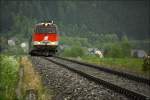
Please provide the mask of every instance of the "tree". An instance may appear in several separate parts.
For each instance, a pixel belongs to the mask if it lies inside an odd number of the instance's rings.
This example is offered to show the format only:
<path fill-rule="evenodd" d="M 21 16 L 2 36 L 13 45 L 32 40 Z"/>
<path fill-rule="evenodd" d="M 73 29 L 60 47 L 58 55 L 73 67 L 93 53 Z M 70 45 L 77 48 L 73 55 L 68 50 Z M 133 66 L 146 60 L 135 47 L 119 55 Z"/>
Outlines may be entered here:
<path fill-rule="evenodd" d="M 34 19 L 30 19 L 25 16 L 23 16 L 19 14 L 15 15 L 13 17 L 13 22 L 14 22 L 11 28 L 11 30 L 12 31 L 8 32 L 14 36 L 15 35 L 23 37 L 25 36 L 27 39 L 30 35 L 31 37 L 31 35 L 33 31 L 33 27 L 36 22 L 36 20 Z"/>
<path fill-rule="evenodd" d="M 131 48 L 132 48 L 131 44 L 129 43 L 128 38 L 125 34 L 122 38 L 121 42 L 121 46 L 124 58 L 125 57 L 130 57 Z"/>

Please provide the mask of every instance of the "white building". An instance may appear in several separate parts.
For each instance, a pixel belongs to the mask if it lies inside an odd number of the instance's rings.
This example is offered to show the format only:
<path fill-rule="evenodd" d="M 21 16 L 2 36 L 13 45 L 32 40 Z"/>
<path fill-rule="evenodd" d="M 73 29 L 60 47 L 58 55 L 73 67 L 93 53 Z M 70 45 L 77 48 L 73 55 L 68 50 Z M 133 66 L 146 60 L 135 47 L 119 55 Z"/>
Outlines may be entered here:
<path fill-rule="evenodd" d="M 143 50 L 139 49 L 134 49 L 132 50 L 131 51 L 131 56 L 135 57 L 142 58 L 148 54 Z"/>

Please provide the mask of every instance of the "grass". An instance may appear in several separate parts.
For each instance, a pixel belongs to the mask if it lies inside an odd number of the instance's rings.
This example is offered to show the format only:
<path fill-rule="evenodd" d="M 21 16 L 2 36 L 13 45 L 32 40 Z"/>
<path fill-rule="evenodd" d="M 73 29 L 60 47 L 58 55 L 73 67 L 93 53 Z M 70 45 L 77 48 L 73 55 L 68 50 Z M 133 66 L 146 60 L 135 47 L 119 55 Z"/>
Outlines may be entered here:
<path fill-rule="evenodd" d="M 53 96 L 53 92 L 52 91 L 48 91 L 43 85 L 41 81 L 41 77 L 39 75 L 33 68 L 32 64 L 28 58 L 26 57 L 28 56 L 22 56 L 24 57 L 18 56 L 13 56 L 1 54 L 0 57 L 0 100 L 23 100 L 23 96 L 26 94 L 26 90 L 30 89 L 34 89 L 34 90 L 38 91 L 38 100 L 51 100 Z M 24 70 L 23 69 L 24 73 L 22 77 L 20 77 L 19 72 L 20 74 L 19 70 L 21 67 L 19 66 L 23 66 Z M 21 59 L 19 58 L 21 57 Z"/>
<path fill-rule="evenodd" d="M 51 91 L 49 91 L 45 88 L 47 87 L 44 87 L 42 83 L 41 78 L 37 72 L 36 73 L 32 65 L 32 64 L 27 57 L 23 57 L 21 60 L 21 65 L 25 66 L 24 67 L 24 71 L 23 84 L 23 91 L 25 95 L 25 91 L 29 89 L 33 89 L 37 91 L 38 91 L 38 99 L 41 100 L 51 100 L 53 96 L 53 92 Z"/>
<path fill-rule="evenodd" d="M 19 64 L 18 60 L 19 62 L 19 57 L 17 56 L 10 56 L 2 55 L 1 53 L 0 58 L 0 100 L 12 100 L 16 99 L 15 89 L 17 84 L 18 78 Z"/>
<path fill-rule="evenodd" d="M 86 62 L 92 63 L 100 65 L 104 65 L 102 66 L 107 67 L 115 69 L 120 69 L 124 71 L 125 70 L 129 72 L 133 72 L 134 73 L 143 75 L 148 76 L 150 75 L 149 72 L 146 72 L 142 71 L 143 59 L 133 58 L 101 58 L 94 56 L 85 56 L 87 57 L 82 57 L 82 60 Z"/>

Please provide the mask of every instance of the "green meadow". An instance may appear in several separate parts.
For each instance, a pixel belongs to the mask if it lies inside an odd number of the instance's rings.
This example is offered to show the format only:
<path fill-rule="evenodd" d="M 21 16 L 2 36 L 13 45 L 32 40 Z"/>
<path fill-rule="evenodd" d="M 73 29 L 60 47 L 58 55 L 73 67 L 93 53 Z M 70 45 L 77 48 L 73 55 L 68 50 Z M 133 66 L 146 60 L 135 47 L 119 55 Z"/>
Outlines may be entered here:
<path fill-rule="evenodd" d="M 135 58 L 101 58 L 94 56 L 86 56 L 82 57 L 82 60 L 85 62 L 87 62 L 95 64 L 102 65 L 103 67 L 114 68 L 112 69 L 117 69 L 129 72 L 133 72 L 134 73 L 143 75 L 148 76 L 150 75 L 149 72 L 150 71 L 143 71 L 143 59 Z"/>

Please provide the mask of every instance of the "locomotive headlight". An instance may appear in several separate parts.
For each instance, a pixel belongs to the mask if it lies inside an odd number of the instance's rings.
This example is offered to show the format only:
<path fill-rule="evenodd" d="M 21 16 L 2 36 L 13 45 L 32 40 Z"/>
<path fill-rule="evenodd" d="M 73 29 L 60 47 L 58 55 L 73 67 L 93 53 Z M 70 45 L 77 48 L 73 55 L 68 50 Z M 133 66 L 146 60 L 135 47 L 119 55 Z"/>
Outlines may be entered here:
<path fill-rule="evenodd" d="M 51 42 L 51 45 L 58 45 L 58 41 L 54 41 L 56 42 Z"/>
<path fill-rule="evenodd" d="M 48 26 L 47 22 L 46 24 L 45 22 L 45 26 Z"/>
<path fill-rule="evenodd" d="M 40 45 L 41 43 L 37 41 L 34 41 L 33 44 L 36 45 Z"/>

